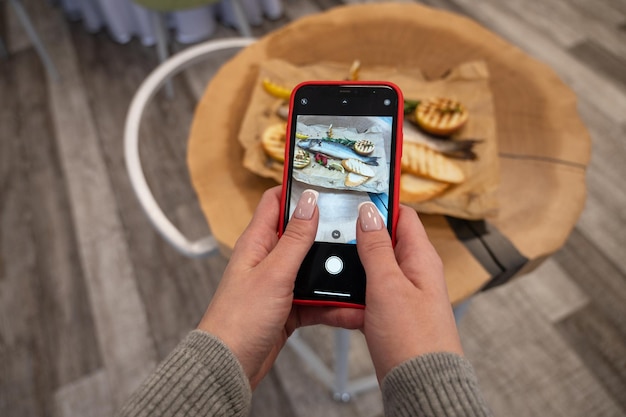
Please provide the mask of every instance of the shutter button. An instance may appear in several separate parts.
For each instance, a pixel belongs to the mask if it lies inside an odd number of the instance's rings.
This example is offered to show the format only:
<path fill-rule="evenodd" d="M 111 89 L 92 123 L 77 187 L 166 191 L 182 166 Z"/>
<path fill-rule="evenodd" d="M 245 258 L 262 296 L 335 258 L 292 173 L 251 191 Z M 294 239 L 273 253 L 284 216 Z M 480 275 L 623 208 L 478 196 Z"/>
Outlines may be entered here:
<path fill-rule="evenodd" d="M 333 275 L 339 274 L 343 269 L 343 263 L 342 259 L 337 256 L 331 256 L 326 260 L 325 264 L 325 268 L 327 272 Z"/>

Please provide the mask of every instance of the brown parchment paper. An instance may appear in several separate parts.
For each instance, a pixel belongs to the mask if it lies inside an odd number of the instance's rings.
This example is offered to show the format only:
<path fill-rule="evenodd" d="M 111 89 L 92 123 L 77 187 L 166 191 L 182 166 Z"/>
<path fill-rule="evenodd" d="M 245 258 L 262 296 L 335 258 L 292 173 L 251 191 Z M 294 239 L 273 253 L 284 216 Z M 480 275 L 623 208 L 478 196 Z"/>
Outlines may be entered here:
<path fill-rule="evenodd" d="M 489 86 L 489 75 L 486 64 L 481 61 L 473 61 L 452 68 L 444 78 L 427 81 L 418 68 L 362 67 L 359 73 L 359 80 L 381 80 L 390 81 L 398 85 L 407 99 L 418 100 L 433 97 L 448 97 L 460 100 L 468 109 L 470 116 L 465 126 L 452 137 L 458 139 L 479 139 L 483 141 L 473 147 L 478 159 L 472 161 L 453 159 L 466 174 L 466 182 L 450 187 L 442 194 L 430 200 L 418 203 L 401 201 L 422 213 L 443 214 L 461 218 L 476 219 L 494 216 L 499 206 L 495 197 L 499 181 L 499 164 L 492 98 Z M 262 80 L 266 78 L 289 89 L 306 80 L 345 80 L 349 73 L 349 64 L 325 62 L 304 66 L 296 66 L 279 58 L 262 62 L 238 137 L 244 151 L 242 166 L 260 176 L 282 183 L 283 165 L 266 156 L 261 144 L 261 136 L 265 128 L 275 123 L 285 122 L 276 114 L 276 109 L 285 103 L 267 93 L 262 86 Z M 409 123 L 404 129 L 418 129 Z"/>

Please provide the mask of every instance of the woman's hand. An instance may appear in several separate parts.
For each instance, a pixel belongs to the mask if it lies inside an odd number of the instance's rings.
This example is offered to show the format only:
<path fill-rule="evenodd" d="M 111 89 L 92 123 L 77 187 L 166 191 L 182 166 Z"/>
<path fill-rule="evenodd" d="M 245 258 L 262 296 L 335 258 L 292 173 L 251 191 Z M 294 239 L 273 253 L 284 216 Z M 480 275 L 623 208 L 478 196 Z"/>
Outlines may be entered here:
<path fill-rule="evenodd" d="M 297 272 L 316 235 L 319 214 L 317 208 L 317 192 L 309 190 L 304 192 L 286 229 L 279 240 L 277 236 L 280 206 L 280 187 L 275 187 L 264 194 L 249 225 L 237 242 L 231 258 L 216 292 L 198 328 L 217 336 L 228 346 L 241 363 L 253 389 L 269 370 L 287 339 L 297 327 L 316 324 L 325 324 L 349 328 L 358 328 L 363 320 L 363 310 L 292 306 L 294 285 Z"/>
<path fill-rule="evenodd" d="M 357 249 L 367 275 L 366 307 L 363 328 L 379 381 L 394 367 L 407 360 L 424 353 L 443 352 L 463 353 L 448 295 L 441 260 L 431 243 L 415 211 L 401 205 L 396 233 L 397 241 L 394 249 L 389 235 L 375 206 L 369 202 L 359 206 L 359 217 L 357 227 Z"/>

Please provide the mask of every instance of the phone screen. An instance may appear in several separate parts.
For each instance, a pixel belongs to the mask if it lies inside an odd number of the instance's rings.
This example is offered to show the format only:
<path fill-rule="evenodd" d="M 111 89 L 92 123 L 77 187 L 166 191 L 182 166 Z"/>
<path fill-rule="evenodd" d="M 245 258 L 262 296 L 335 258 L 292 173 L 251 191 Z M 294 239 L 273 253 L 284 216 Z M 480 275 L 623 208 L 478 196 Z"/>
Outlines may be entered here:
<path fill-rule="evenodd" d="M 289 154 L 291 162 L 287 172 L 285 222 L 289 221 L 304 189 L 312 189 L 318 192 L 319 225 L 314 245 L 302 265 L 296 281 L 295 298 L 323 303 L 343 303 L 363 305 L 365 300 L 365 274 L 356 251 L 356 230 L 359 204 L 368 201 L 376 205 L 390 232 L 395 208 L 393 204 L 396 168 L 398 112 L 398 95 L 395 89 L 382 85 L 305 85 L 296 91 L 292 105 L 289 138 Z"/>
<path fill-rule="evenodd" d="M 385 221 L 388 215 L 393 117 L 385 116 L 327 116 L 297 115 L 295 152 L 302 156 L 306 153 L 311 162 L 305 167 L 292 169 L 291 199 L 289 216 L 291 217 L 302 192 L 307 188 L 314 189 L 319 192 L 318 204 L 320 216 L 316 242 L 340 243 L 355 244 L 357 211 L 359 204 L 366 201 L 374 202 Z M 357 143 L 369 152 L 365 155 L 354 150 Z"/>

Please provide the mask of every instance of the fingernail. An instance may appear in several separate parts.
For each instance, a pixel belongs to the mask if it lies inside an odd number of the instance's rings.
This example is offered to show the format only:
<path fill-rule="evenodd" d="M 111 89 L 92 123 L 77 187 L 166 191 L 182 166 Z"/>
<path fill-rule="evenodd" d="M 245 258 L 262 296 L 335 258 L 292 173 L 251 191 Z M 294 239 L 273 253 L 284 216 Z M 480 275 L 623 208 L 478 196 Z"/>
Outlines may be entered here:
<path fill-rule="evenodd" d="M 377 231 L 383 229 L 383 221 L 376 207 L 373 203 L 369 202 L 363 202 L 358 206 L 359 214 L 359 221 L 362 231 L 366 232 L 371 231 Z"/>
<path fill-rule="evenodd" d="M 310 220 L 314 213 L 319 193 L 313 190 L 305 190 L 302 194 L 295 209 L 294 213 L 294 217 L 305 220 Z"/>

